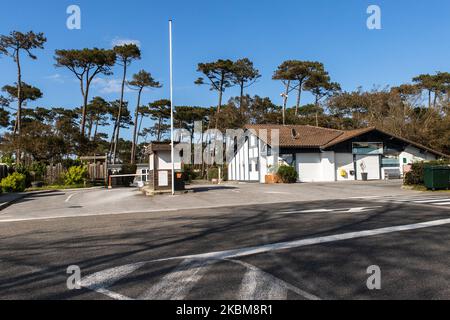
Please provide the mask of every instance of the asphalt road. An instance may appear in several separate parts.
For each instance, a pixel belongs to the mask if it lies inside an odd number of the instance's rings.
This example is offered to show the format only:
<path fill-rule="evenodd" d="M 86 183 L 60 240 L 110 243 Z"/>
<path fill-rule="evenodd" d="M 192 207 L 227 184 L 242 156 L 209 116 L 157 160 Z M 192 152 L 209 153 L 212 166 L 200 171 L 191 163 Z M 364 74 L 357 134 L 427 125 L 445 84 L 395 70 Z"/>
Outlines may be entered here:
<path fill-rule="evenodd" d="M 423 198 L 363 200 L 337 200 L 302 203 L 273 204 L 147 213 L 136 213 L 0 223 L 0 299 L 248 299 L 253 300 L 278 299 L 450 299 L 450 207 L 435 204 L 447 202 L 444 196 L 425 203 Z M 79 266 L 81 271 L 81 290 L 68 290 L 67 285 L 67 268 L 72 265 Z M 367 267 L 377 265 L 381 271 L 381 290 L 368 290 L 366 283 L 368 278 Z"/>

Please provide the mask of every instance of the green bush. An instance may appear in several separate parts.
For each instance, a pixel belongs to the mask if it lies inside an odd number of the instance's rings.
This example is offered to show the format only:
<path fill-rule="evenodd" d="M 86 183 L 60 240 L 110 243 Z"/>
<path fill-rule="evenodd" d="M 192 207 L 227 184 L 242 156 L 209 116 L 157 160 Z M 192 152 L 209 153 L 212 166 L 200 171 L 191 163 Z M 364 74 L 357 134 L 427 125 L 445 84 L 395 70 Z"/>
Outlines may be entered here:
<path fill-rule="evenodd" d="M 209 180 L 218 179 L 219 177 L 219 171 L 217 167 L 213 167 L 208 169 L 208 178 Z"/>
<path fill-rule="evenodd" d="M 196 180 L 200 178 L 200 173 L 195 171 L 192 165 L 184 165 L 183 170 L 183 177 L 185 182 L 190 182 L 194 180 Z"/>
<path fill-rule="evenodd" d="M 134 164 L 123 164 L 121 170 L 121 174 L 136 174 L 137 170 L 137 166 Z"/>
<path fill-rule="evenodd" d="M 26 187 L 26 176 L 23 174 L 16 172 L 1 180 L 0 186 L 1 185 L 2 192 L 21 192 L 25 191 Z"/>
<path fill-rule="evenodd" d="M 74 166 L 69 168 L 67 172 L 64 176 L 64 181 L 65 185 L 69 186 L 74 185 L 79 185 L 85 182 L 85 181 L 88 177 L 88 171 L 87 167 L 81 166 Z"/>
<path fill-rule="evenodd" d="M 26 187 L 30 187 L 33 180 L 32 174 L 31 174 L 29 169 L 27 166 L 20 164 L 19 165 L 15 167 L 15 172 L 22 174 L 25 176 L 25 183 Z"/>
<path fill-rule="evenodd" d="M 424 185 L 424 176 L 425 168 L 428 166 L 432 166 L 449 165 L 450 163 L 450 162 L 446 161 L 431 161 L 427 162 L 421 162 L 413 163 L 412 166 L 411 171 L 405 174 L 404 180 L 404 184 L 409 186 Z"/>
<path fill-rule="evenodd" d="M 279 168 L 277 174 L 283 183 L 296 183 L 298 178 L 298 174 L 294 167 L 288 166 L 282 166 L 280 167 Z"/>

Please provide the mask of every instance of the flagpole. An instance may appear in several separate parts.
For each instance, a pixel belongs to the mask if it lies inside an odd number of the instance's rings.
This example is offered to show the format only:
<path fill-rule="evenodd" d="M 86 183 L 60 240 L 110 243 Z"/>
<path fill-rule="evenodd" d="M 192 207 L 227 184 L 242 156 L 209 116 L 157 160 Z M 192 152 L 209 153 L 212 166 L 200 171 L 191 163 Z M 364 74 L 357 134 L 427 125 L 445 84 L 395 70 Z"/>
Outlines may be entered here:
<path fill-rule="evenodd" d="M 170 90 L 171 112 L 171 151 L 172 173 L 172 195 L 175 195 L 175 166 L 174 159 L 175 161 L 174 152 L 174 115 L 173 92 L 173 53 L 172 40 L 173 42 L 172 35 L 172 20 L 169 20 L 169 31 L 170 53 Z"/>

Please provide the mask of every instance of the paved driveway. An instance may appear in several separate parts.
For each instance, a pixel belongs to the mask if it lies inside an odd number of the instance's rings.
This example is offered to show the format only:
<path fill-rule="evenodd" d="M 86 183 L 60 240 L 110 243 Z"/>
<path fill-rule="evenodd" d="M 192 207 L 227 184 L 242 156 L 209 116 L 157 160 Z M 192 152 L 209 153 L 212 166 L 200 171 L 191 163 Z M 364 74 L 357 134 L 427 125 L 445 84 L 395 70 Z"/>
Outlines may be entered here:
<path fill-rule="evenodd" d="M 424 193 L 402 190 L 400 181 L 376 181 L 370 182 L 314 183 L 309 184 L 277 185 L 245 184 L 226 184 L 219 186 L 189 186 L 196 192 L 174 196 L 164 195 L 152 197 L 145 197 L 138 190 L 133 188 L 108 190 L 102 189 L 71 191 L 57 191 L 35 194 L 31 194 L 10 207 L 0 212 L 0 221 L 16 221 L 32 219 L 43 219 L 52 218 L 144 212 L 148 213 L 164 211 L 172 211 L 196 208 L 211 208 L 235 205 L 264 204 L 290 202 L 364 198 L 369 199 L 380 197 L 399 197 L 407 195 L 420 195 Z"/>

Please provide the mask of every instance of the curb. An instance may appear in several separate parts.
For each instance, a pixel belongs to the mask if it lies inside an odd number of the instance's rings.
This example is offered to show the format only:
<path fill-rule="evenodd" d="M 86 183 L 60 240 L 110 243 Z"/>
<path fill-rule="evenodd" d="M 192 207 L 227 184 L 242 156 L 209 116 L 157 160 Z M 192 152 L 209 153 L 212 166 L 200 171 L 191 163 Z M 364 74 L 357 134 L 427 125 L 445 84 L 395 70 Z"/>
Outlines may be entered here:
<path fill-rule="evenodd" d="M 18 194 L 15 195 L 18 195 L 11 200 L 6 202 L 0 203 L 0 211 L 1 211 L 7 208 L 18 201 L 24 198 L 29 194 L 26 193 L 22 193 Z"/>

